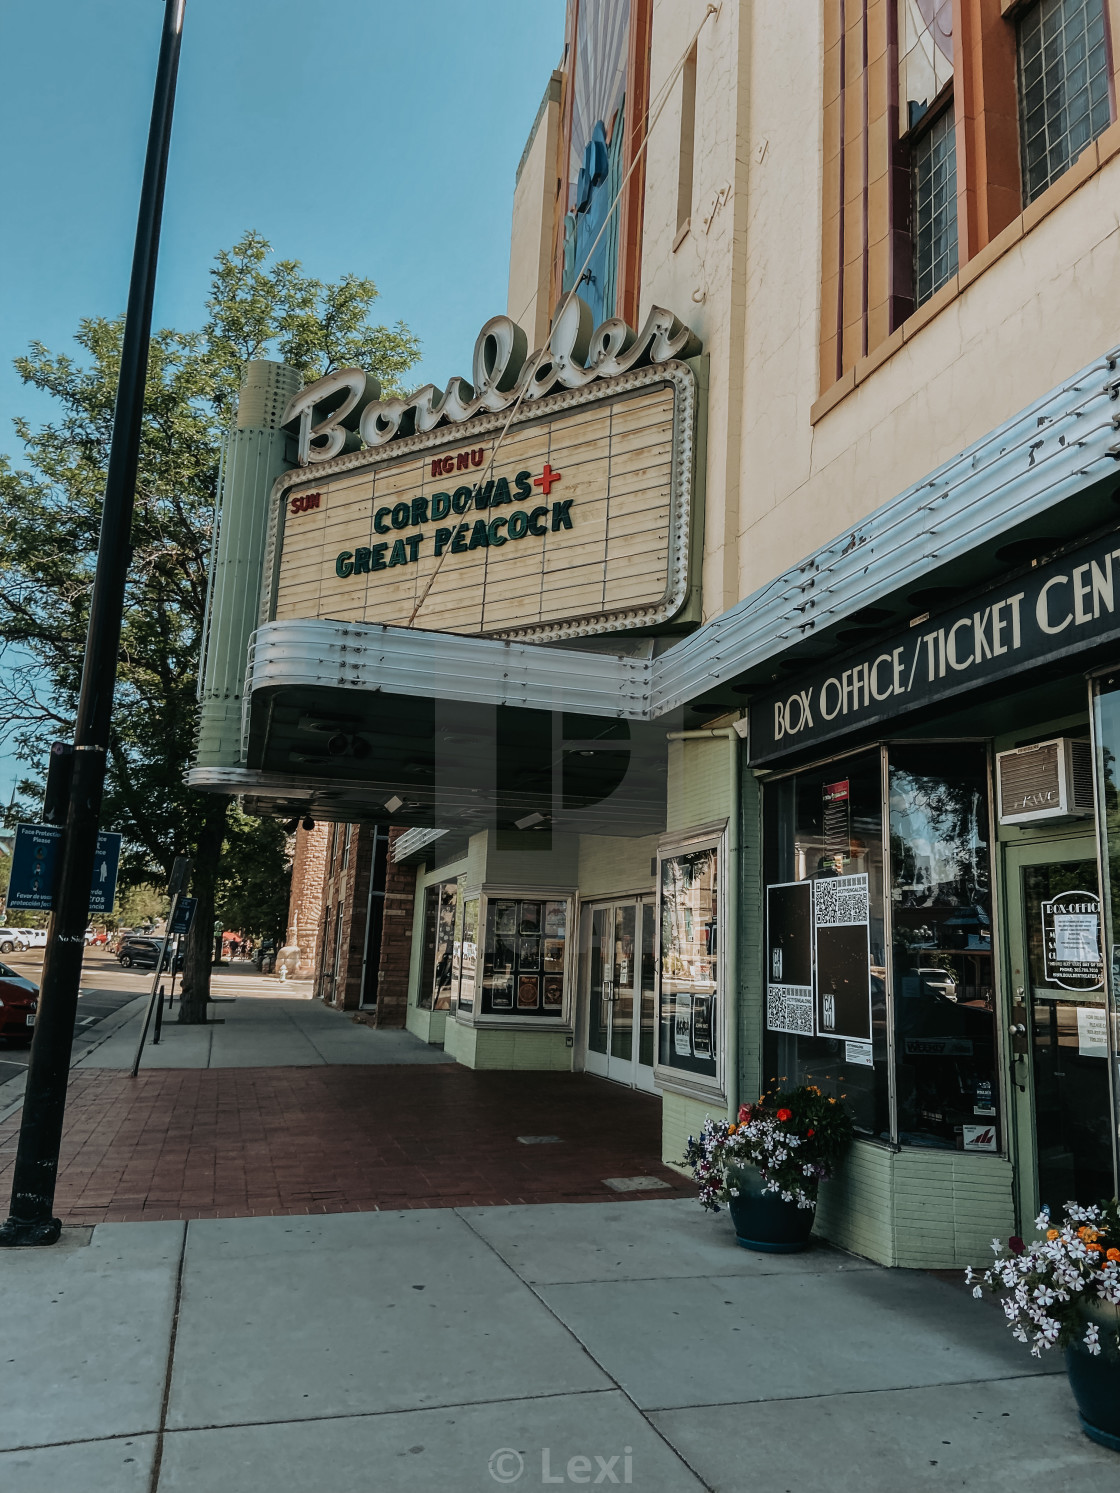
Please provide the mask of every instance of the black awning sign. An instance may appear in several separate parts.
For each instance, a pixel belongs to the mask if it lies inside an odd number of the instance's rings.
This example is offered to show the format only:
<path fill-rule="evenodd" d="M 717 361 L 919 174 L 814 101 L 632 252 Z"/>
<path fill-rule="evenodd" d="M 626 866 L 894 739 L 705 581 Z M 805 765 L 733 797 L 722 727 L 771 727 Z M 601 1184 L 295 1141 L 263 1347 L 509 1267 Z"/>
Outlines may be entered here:
<path fill-rule="evenodd" d="M 865 652 L 854 654 L 758 697 L 750 706 L 751 762 L 759 765 L 859 728 L 865 727 L 1120 637 L 1120 549 L 1114 532 L 1017 580 L 1016 584 L 991 592 L 960 609 L 927 618 Z"/>

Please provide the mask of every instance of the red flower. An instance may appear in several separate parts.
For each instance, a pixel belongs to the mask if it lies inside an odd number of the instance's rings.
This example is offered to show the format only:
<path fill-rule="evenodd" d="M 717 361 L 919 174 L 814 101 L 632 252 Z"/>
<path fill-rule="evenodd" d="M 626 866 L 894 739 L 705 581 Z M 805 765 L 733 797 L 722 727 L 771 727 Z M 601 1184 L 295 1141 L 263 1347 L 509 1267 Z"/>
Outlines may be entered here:
<path fill-rule="evenodd" d="M 1012 1236 L 1008 1241 L 1010 1250 L 1016 1255 L 1020 1255 L 1024 1253 L 1026 1247 L 1022 1238 L 1018 1236 Z"/>
<path fill-rule="evenodd" d="M 815 1134 L 815 1130 L 810 1127 L 807 1131 L 807 1138 L 811 1138 Z"/>
<path fill-rule="evenodd" d="M 777 1118 L 779 1122 L 786 1122 L 792 1118 L 792 1111 L 787 1108 L 782 1108 L 777 1111 Z"/>

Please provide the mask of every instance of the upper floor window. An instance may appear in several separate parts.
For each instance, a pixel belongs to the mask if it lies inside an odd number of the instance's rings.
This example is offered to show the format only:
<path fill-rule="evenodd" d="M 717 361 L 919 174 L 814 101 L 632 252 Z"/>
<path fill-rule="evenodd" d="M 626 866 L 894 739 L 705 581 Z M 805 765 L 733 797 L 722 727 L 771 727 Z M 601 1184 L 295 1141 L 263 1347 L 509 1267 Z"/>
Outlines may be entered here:
<path fill-rule="evenodd" d="M 1037 0 L 1018 21 L 1018 86 L 1024 204 L 1028 204 L 1071 166 L 1086 145 L 1109 125 L 1111 116 L 1103 0 Z"/>
<path fill-rule="evenodd" d="M 912 148 L 912 196 L 915 306 L 921 305 L 958 271 L 956 158 L 954 109 L 950 105 L 915 141 Z"/>
<path fill-rule="evenodd" d="M 899 132 L 907 138 L 910 173 L 909 231 L 912 249 L 913 305 L 921 305 L 955 274 L 958 268 L 954 91 L 954 44 L 951 0 L 897 0 Z"/>

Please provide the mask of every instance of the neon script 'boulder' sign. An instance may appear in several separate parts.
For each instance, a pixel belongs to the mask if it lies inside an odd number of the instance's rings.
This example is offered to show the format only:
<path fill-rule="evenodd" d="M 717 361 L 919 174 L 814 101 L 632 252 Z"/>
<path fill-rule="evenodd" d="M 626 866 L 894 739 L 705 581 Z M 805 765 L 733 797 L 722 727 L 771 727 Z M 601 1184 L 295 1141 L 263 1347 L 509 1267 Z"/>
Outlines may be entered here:
<path fill-rule="evenodd" d="M 476 415 L 502 411 L 519 398 L 536 400 L 559 389 L 576 389 L 640 366 L 693 356 L 700 351 L 700 339 L 671 312 L 653 306 L 641 331 L 637 334 L 620 318 L 609 318 L 593 331 L 591 313 L 582 299 L 573 296 L 557 315 L 544 355 L 528 354 L 525 333 L 509 316 L 495 316 L 483 326 L 475 344 L 471 382 L 456 375 L 442 392 L 433 385 L 424 386 L 407 398 L 382 399 L 379 381 L 360 368 L 340 369 L 305 387 L 291 399 L 284 412 L 283 427 L 297 433 L 299 465 L 328 461 L 360 446 L 379 447 L 397 438 L 428 432 L 445 423 L 467 421 Z"/>

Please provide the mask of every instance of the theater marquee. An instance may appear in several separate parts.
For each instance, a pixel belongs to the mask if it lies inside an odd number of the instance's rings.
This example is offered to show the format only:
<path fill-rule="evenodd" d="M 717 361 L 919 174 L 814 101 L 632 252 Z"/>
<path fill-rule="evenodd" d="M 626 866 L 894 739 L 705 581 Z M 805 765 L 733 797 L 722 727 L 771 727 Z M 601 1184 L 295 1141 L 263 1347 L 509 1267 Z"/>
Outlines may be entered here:
<path fill-rule="evenodd" d="M 454 379 L 441 398 L 429 387 L 406 401 L 370 399 L 377 385 L 357 369 L 330 376 L 294 398 L 286 415 L 298 434 L 304 466 L 283 476 L 274 492 L 261 621 L 306 618 L 416 626 L 423 629 L 547 640 L 653 626 L 671 621 L 688 600 L 696 391 L 693 370 L 675 354 L 696 350 L 691 332 L 656 308 L 640 335 L 612 321 L 588 337 L 558 329 L 546 372 L 507 317 L 486 324 L 476 348 L 474 385 Z"/>

